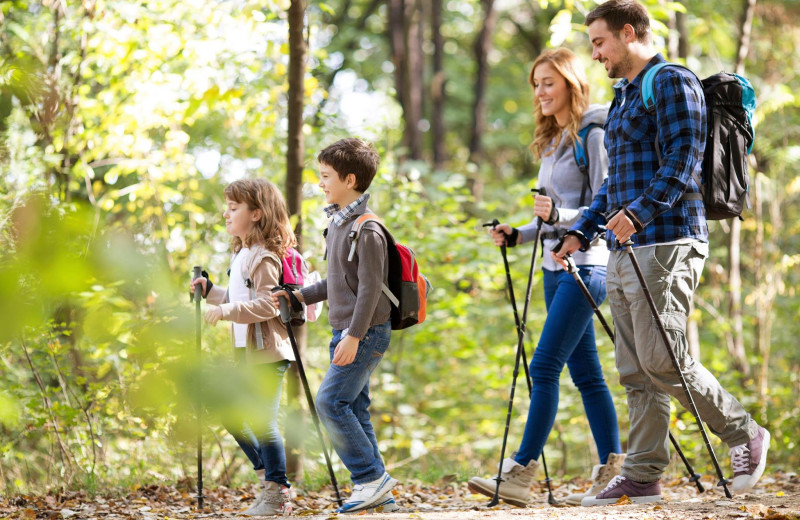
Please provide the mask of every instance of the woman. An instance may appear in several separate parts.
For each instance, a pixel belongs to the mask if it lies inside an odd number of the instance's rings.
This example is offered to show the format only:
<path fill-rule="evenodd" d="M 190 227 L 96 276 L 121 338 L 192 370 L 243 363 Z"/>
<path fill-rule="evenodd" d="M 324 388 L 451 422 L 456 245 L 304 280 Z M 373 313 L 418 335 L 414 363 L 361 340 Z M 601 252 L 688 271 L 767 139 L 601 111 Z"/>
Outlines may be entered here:
<path fill-rule="evenodd" d="M 593 485 L 589 491 L 568 496 L 567 503 L 578 505 L 583 497 L 600 491 L 619 472 L 624 456 L 621 452 L 616 414 L 611 396 L 604 379 L 596 348 L 593 323 L 593 311 L 573 277 L 548 254 L 544 254 L 542 265 L 547 318 L 530 365 L 533 389 L 525 430 L 518 451 L 503 461 L 499 498 L 520 508 L 526 506 L 530 497 L 530 487 L 539 465 L 538 460 L 553 425 L 558 406 L 560 373 L 566 363 L 575 386 L 579 389 L 600 460 L 592 472 Z M 589 104 L 589 88 L 582 64 L 570 50 L 560 48 L 543 52 L 534 62 L 529 78 L 534 94 L 535 133 L 531 149 L 534 156 L 541 161 L 538 184 L 549 196 L 535 195 L 534 215 L 543 221 L 541 236 L 545 252 L 552 248 L 587 207 L 607 176 L 608 158 L 603 144 L 604 134 L 602 127 L 608 108 Z M 605 281 L 608 253 L 605 247 L 592 247 L 585 252 L 573 255 L 582 279 L 598 305 L 606 298 Z M 518 229 L 502 223 L 490 232 L 496 245 L 515 246 L 535 239 L 537 225 L 535 220 Z M 588 172 L 582 173 L 574 157 L 574 147 L 580 130 L 594 124 L 582 145 L 588 159 Z M 468 484 L 471 491 L 493 497 L 496 487 L 496 480 L 473 477 Z"/>

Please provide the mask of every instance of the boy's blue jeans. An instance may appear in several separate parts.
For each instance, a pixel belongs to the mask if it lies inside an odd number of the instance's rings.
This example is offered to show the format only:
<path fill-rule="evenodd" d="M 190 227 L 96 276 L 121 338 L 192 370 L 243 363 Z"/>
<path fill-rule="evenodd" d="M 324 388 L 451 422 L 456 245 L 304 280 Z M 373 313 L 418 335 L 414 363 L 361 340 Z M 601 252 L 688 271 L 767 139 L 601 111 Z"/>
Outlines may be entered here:
<path fill-rule="evenodd" d="M 282 383 L 284 375 L 290 365 L 289 360 L 275 363 L 266 363 L 252 366 L 258 372 L 263 392 L 260 397 L 264 399 L 263 406 L 263 415 L 252 425 L 248 423 L 237 425 L 226 424 L 225 428 L 230 432 L 253 465 L 254 470 L 265 470 L 264 480 L 278 483 L 284 486 L 290 487 L 286 474 L 286 463 L 284 447 L 278 426 L 278 412 L 280 404 Z"/>
<path fill-rule="evenodd" d="M 329 435 L 335 450 L 342 461 L 351 473 L 351 479 L 356 484 L 363 484 L 380 478 L 385 472 L 384 464 L 380 454 L 368 408 L 370 404 L 369 389 L 369 377 L 381 360 L 389 345 L 391 333 L 390 321 L 370 327 L 359 343 L 357 354 L 352 363 L 344 366 L 330 365 L 317 394 L 316 406 L 319 416 Z M 334 351 L 342 336 L 342 330 L 333 329 L 333 336 L 329 346 L 330 358 L 333 359 Z"/>
<path fill-rule="evenodd" d="M 525 430 L 519 449 L 514 459 L 525 467 L 532 460 L 538 459 L 554 423 L 559 401 L 559 381 L 564 365 L 568 366 L 572 380 L 580 392 L 584 407 L 602 464 L 606 464 L 609 453 L 621 453 L 616 413 L 611 396 L 603 375 L 597 352 L 593 324 L 593 310 L 572 275 L 565 271 L 551 271 L 543 268 L 544 291 L 547 316 L 537 347 L 530 364 L 533 389 Z M 583 265 L 579 266 L 579 274 L 598 306 L 606 297 L 606 266 Z"/>

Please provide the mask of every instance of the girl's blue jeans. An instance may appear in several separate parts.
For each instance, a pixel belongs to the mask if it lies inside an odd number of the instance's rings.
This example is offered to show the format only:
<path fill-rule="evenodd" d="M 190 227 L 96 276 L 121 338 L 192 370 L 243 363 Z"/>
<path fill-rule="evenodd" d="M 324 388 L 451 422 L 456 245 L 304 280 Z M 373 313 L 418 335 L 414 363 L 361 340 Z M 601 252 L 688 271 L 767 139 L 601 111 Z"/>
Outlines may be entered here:
<path fill-rule="evenodd" d="M 369 377 L 381 360 L 389 345 L 391 333 L 390 321 L 369 328 L 359 344 L 356 356 L 352 363 L 344 366 L 330 365 L 317 394 L 316 406 L 319 416 L 327 431 L 338 456 L 351 473 L 351 479 L 356 484 L 363 484 L 380 478 L 386 471 L 379 450 L 368 408 L 370 404 L 369 389 Z M 331 361 L 333 359 L 334 351 L 342 336 L 342 330 L 333 329 L 333 334 L 329 347 Z"/>
<path fill-rule="evenodd" d="M 280 405 L 282 384 L 284 375 L 290 365 L 289 360 L 275 363 L 266 363 L 252 366 L 251 369 L 257 372 L 263 392 L 260 396 L 263 400 L 263 415 L 254 421 L 236 425 L 226 424 L 226 429 L 230 432 L 253 465 L 254 470 L 265 470 L 264 480 L 278 483 L 284 486 L 290 487 L 286 474 L 286 462 L 283 442 L 278 427 L 278 411 Z M 244 348 L 236 350 L 244 352 Z"/>
<path fill-rule="evenodd" d="M 565 271 L 551 271 L 543 268 L 544 291 L 547 316 L 537 347 L 530 364 L 530 373 L 533 383 L 532 396 L 523 437 L 514 459 L 525 467 L 532 460 L 538 459 L 554 423 L 558 407 L 560 375 L 566 363 L 574 384 L 578 388 L 602 464 L 606 464 L 609 453 L 621 453 L 616 414 L 611 395 L 604 379 L 596 347 L 593 323 L 593 310 L 572 275 Z M 606 298 L 606 266 L 583 265 L 579 266 L 579 274 L 598 306 Z"/>

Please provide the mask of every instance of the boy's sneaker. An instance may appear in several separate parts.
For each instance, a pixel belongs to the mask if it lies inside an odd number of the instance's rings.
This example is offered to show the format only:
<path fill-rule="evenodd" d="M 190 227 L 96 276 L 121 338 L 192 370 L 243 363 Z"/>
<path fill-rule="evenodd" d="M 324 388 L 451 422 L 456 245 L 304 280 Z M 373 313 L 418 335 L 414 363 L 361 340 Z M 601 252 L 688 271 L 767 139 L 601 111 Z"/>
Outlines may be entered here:
<path fill-rule="evenodd" d="M 385 513 L 392 512 L 396 511 L 400 509 L 397 505 L 394 499 L 392 492 L 390 490 L 383 498 L 373 505 L 368 508 L 367 511 L 369 513 Z"/>
<path fill-rule="evenodd" d="M 606 464 L 599 464 L 594 466 L 591 474 L 592 485 L 587 491 L 568 495 L 565 499 L 565 503 L 576 506 L 581 505 L 582 498 L 589 497 L 593 497 L 602 492 L 609 483 L 612 478 L 620 474 L 622 465 L 627 454 L 622 454 L 610 453 Z"/>
<path fill-rule="evenodd" d="M 756 436 L 747 443 L 731 448 L 729 452 L 731 456 L 731 462 L 734 472 L 734 478 L 732 484 L 732 490 L 735 492 L 747 491 L 753 488 L 764 472 L 770 440 L 770 433 L 764 428 L 759 426 Z"/>
<path fill-rule="evenodd" d="M 351 496 L 341 507 L 336 510 L 337 513 L 352 513 L 366 509 L 385 498 L 385 495 L 399 482 L 384 472 L 384 475 L 374 481 L 364 484 L 358 484 L 354 486 Z"/>
<path fill-rule="evenodd" d="M 282 486 L 276 482 L 266 481 L 262 481 L 263 489 L 261 495 L 253 505 L 247 510 L 239 514 L 249 516 L 288 516 L 292 514 L 293 507 L 289 497 L 289 488 Z"/>
<path fill-rule="evenodd" d="M 659 481 L 647 483 L 641 483 L 633 481 L 623 476 L 619 475 L 612 479 L 606 488 L 596 496 L 591 496 L 583 498 L 581 502 L 581 506 L 592 506 L 612 504 L 616 503 L 621 497 L 627 496 L 632 503 L 648 503 L 661 501 L 660 486 Z"/>
<path fill-rule="evenodd" d="M 527 507 L 531 494 L 531 488 L 539 463 L 535 460 L 530 460 L 527 466 L 523 466 L 510 457 L 503 460 L 501 475 L 502 480 L 498 495 L 503 501 L 518 507 Z M 488 479 L 473 476 L 468 482 L 468 489 L 474 493 L 479 493 L 489 497 L 493 497 L 498 484 L 494 478 Z"/>

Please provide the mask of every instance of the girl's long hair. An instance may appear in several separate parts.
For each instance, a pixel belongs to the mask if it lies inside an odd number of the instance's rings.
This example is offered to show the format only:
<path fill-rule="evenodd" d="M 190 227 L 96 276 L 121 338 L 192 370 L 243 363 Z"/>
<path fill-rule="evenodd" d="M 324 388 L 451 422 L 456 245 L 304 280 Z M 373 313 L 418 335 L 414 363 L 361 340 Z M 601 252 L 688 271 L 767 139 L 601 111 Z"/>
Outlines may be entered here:
<path fill-rule="evenodd" d="M 250 247 L 259 243 L 282 259 L 289 247 L 297 246 L 297 241 L 289 221 L 287 206 L 284 197 L 274 184 L 264 179 L 243 179 L 232 182 L 225 188 L 224 193 L 226 199 L 242 204 L 246 204 L 251 211 L 258 209 L 261 213 L 261 218 L 255 222 L 252 230 L 245 238 L 244 242 L 238 237 L 233 237 L 231 243 L 233 251 L 237 252 L 244 247 Z"/>
<path fill-rule="evenodd" d="M 589 86 L 583 65 L 579 58 L 570 49 L 562 48 L 546 50 L 537 57 L 529 73 L 529 83 L 534 90 L 533 111 L 536 126 L 534 134 L 534 139 L 530 146 L 533 155 L 538 159 L 554 152 L 560 141 L 563 129 L 558 125 L 555 116 L 542 116 L 540 101 L 535 94 L 534 81 L 534 72 L 537 66 L 543 63 L 548 63 L 565 79 L 570 95 L 570 101 L 569 120 L 566 126 L 567 131 L 572 143 L 576 142 L 583 114 L 589 105 Z"/>

